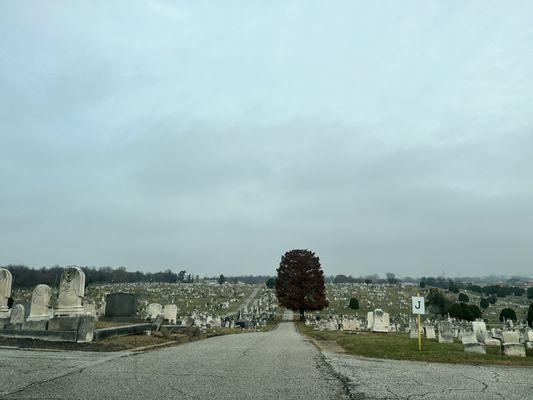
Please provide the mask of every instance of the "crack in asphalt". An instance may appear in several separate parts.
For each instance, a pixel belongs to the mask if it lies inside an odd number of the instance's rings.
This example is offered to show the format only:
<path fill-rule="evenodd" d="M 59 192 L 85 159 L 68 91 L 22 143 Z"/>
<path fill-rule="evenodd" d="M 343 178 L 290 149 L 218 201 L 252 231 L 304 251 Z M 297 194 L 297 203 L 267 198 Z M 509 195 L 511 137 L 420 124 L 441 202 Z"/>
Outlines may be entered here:
<path fill-rule="evenodd" d="M 78 366 L 69 368 L 66 370 L 51 377 L 44 379 L 34 381 L 30 382 L 19 388 L 0 393 L 0 400 L 5 399 L 9 396 L 19 393 L 21 393 L 27 389 L 36 385 L 52 382 L 67 376 L 77 374 L 81 374 L 85 370 L 90 367 L 114 360 L 119 358 L 127 356 L 131 354 L 127 353 L 122 353 L 86 363 L 82 367 Z"/>
<path fill-rule="evenodd" d="M 316 360 L 318 370 L 332 377 L 340 383 L 344 394 L 344 398 L 352 400 L 365 400 L 369 398 L 363 393 L 354 391 L 354 386 L 351 382 L 349 378 L 341 374 L 335 370 L 333 366 L 329 363 L 323 353 L 318 352 L 315 358 Z"/>

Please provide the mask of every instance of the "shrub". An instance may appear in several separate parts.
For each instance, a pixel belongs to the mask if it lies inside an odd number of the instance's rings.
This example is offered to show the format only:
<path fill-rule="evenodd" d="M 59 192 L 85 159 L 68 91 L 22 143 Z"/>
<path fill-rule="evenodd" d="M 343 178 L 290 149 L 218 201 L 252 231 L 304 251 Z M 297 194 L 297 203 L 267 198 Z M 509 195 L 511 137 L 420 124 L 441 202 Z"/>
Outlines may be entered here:
<path fill-rule="evenodd" d="M 484 309 L 488 308 L 490 303 L 489 304 L 489 300 L 486 298 L 481 298 L 480 303 L 480 307 Z"/>
<path fill-rule="evenodd" d="M 503 308 L 501 312 L 499 318 L 500 321 L 503 321 L 505 317 L 506 320 L 511 320 L 516 321 L 517 319 L 516 314 L 514 310 L 510 308 Z"/>
<path fill-rule="evenodd" d="M 474 305 L 470 305 L 465 303 L 454 303 L 449 309 L 450 316 L 455 318 L 469 321 L 473 321 L 478 318 L 482 318 L 482 313 L 478 306 Z"/>
<path fill-rule="evenodd" d="M 459 302 L 467 303 L 469 302 L 469 298 L 467 294 L 463 293 L 460 293 L 458 297 Z"/>
<path fill-rule="evenodd" d="M 349 304 L 349 308 L 353 310 L 355 310 L 359 309 L 359 303 L 357 298 L 353 298 L 353 296 L 350 300 Z"/>

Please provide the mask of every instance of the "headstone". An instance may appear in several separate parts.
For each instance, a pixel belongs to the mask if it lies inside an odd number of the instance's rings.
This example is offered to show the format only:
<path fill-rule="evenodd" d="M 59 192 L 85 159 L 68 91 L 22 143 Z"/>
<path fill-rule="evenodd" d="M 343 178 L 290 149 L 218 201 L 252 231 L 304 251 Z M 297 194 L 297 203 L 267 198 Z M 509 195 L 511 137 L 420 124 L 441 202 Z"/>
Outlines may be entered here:
<path fill-rule="evenodd" d="M 463 344 L 469 344 L 478 343 L 477 337 L 476 336 L 474 332 L 464 333 L 461 340 Z"/>
<path fill-rule="evenodd" d="M 130 293 L 117 292 L 106 295 L 105 302 L 105 317 L 132 317 L 136 316 L 137 312 L 137 295 Z"/>
<path fill-rule="evenodd" d="M 11 311 L 10 320 L 10 324 L 13 326 L 21 324 L 16 328 L 20 329 L 22 324 L 24 323 L 24 318 L 25 310 L 23 305 L 21 304 L 16 304 L 12 307 Z"/>
<path fill-rule="evenodd" d="M 480 343 L 484 343 L 487 338 L 487 331 L 485 322 L 481 321 L 473 321 L 472 323 L 471 321 L 473 332 L 476 336 L 478 342 Z"/>
<path fill-rule="evenodd" d="M 164 318 L 162 314 L 158 314 L 155 318 L 153 323 L 152 326 L 152 330 L 155 331 L 159 331 L 164 321 Z"/>
<path fill-rule="evenodd" d="M 91 316 L 94 318 L 96 318 L 97 314 L 96 309 L 96 305 L 93 303 L 84 303 L 83 306 L 84 314 L 87 315 Z"/>
<path fill-rule="evenodd" d="M 491 331 L 492 337 L 496 339 L 502 340 L 503 339 L 502 334 L 502 330 L 498 328 L 492 328 Z"/>
<path fill-rule="evenodd" d="M 524 341 L 527 342 L 533 342 L 533 329 L 528 327 L 524 329 Z"/>
<path fill-rule="evenodd" d="M 343 318 L 342 322 L 343 330 L 350 331 L 358 331 L 360 328 L 360 322 L 358 319 L 352 318 Z"/>
<path fill-rule="evenodd" d="M 503 339 L 502 350 L 503 354 L 509 356 L 513 356 L 526 357 L 525 348 L 523 344 L 519 343 L 519 333 L 514 331 L 506 331 L 502 332 Z"/>
<path fill-rule="evenodd" d="M 39 284 L 33 290 L 29 316 L 28 317 L 28 321 L 35 321 L 46 320 L 50 318 L 50 304 L 51 290 L 49 286 L 44 284 Z"/>
<path fill-rule="evenodd" d="M 426 325 L 425 330 L 426 328 L 426 339 L 436 339 L 435 328 L 433 325 Z"/>
<path fill-rule="evenodd" d="M 501 346 L 501 341 L 497 339 L 493 338 L 489 338 L 485 340 L 485 345 L 488 346 Z"/>
<path fill-rule="evenodd" d="M 167 304 L 163 309 L 163 316 L 170 324 L 174 324 L 176 323 L 177 313 L 177 306 L 174 304 Z"/>
<path fill-rule="evenodd" d="M 410 338 L 413 339 L 418 339 L 418 323 L 415 321 L 411 321 L 410 324 Z"/>
<path fill-rule="evenodd" d="M 371 311 L 370 310 L 367 314 L 367 330 L 372 330 L 373 325 L 374 321 L 374 313 Z"/>
<path fill-rule="evenodd" d="M 75 266 L 71 266 L 64 269 L 60 280 L 58 302 L 58 307 L 54 314 L 58 316 L 74 316 L 83 315 L 84 313 L 82 302 L 84 296 L 85 284 L 85 275 L 81 268 Z"/>
<path fill-rule="evenodd" d="M 519 343 L 519 333 L 514 331 L 506 331 L 502 332 L 503 343 L 505 344 L 508 343 Z"/>
<path fill-rule="evenodd" d="M 9 270 L 0 267 L 0 319 L 5 318 L 10 318 L 10 310 L 8 305 L 8 301 L 11 296 L 12 282 L 12 276 Z"/>
<path fill-rule="evenodd" d="M 451 321 L 450 321 L 442 320 L 444 321 L 439 321 L 438 326 L 438 339 L 439 343 L 453 343 L 454 335 L 453 337 L 454 333 L 453 327 Z"/>
<path fill-rule="evenodd" d="M 333 320 L 329 320 L 327 324 L 327 330 L 330 331 L 336 331 L 338 329 L 338 325 L 336 321 L 332 319 Z"/>
<path fill-rule="evenodd" d="M 507 356 L 511 356 L 526 357 L 526 353 L 524 345 L 520 343 L 504 343 L 502 346 L 503 354 Z"/>
<path fill-rule="evenodd" d="M 159 315 L 162 313 L 162 307 L 160 304 L 156 303 L 151 303 L 150 305 L 149 303 L 147 310 L 147 314 L 148 318 L 153 319 L 154 319 Z"/>
<path fill-rule="evenodd" d="M 372 329 L 371 327 L 372 332 L 379 332 L 388 333 L 390 325 L 389 314 L 380 309 L 376 309 L 373 313 L 373 320 Z"/>
<path fill-rule="evenodd" d="M 94 338 L 94 320 L 95 322 L 94 316 L 90 315 L 84 315 L 79 317 L 79 321 L 77 337 L 77 342 L 83 343 L 86 342 L 92 342 Z"/>

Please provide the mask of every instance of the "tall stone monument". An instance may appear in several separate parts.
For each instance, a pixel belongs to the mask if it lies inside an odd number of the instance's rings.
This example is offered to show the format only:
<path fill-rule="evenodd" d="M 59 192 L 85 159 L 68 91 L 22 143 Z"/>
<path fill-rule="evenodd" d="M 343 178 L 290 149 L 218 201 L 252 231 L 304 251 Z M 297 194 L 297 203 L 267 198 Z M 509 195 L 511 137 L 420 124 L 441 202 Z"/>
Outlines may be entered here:
<path fill-rule="evenodd" d="M 84 310 L 82 305 L 82 301 L 84 296 L 85 280 L 85 275 L 81 268 L 75 266 L 71 266 L 65 268 L 61 276 L 59 288 L 58 307 L 54 314 L 57 316 L 76 316 L 84 314 Z"/>
<path fill-rule="evenodd" d="M 48 319 L 50 318 L 50 304 L 51 290 L 49 286 L 44 284 L 39 284 L 33 290 L 30 309 L 30 313 L 27 319 L 29 321 L 36 321 Z"/>
<path fill-rule="evenodd" d="M 12 280 L 12 276 L 9 270 L 0 267 L 0 319 L 5 318 L 10 318 L 10 310 L 8 306 L 8 300 L 11 296 Z"/>

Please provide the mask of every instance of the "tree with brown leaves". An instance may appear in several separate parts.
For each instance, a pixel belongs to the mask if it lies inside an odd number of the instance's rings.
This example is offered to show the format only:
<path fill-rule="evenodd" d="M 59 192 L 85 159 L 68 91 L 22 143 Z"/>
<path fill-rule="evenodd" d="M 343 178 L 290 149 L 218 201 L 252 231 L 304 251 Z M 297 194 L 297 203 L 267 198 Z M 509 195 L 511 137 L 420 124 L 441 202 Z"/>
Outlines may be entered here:
<path fill-rule="evenodd" d="M 305 319 L 304 312 L 321 310 L 329 305 L 326 299 L 325 282 L 323 273 L 319 259 L 314 253 L 308 250 L 292 250 L 287 252 L 283 255 L 277 271 L 278 274 L 275 286 L 277 298 L 280 305 L 286 308 L 300 313 L 300 321 Z"/>

